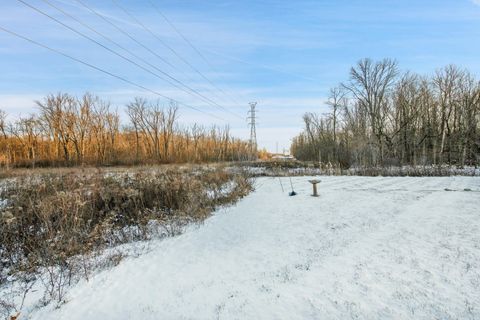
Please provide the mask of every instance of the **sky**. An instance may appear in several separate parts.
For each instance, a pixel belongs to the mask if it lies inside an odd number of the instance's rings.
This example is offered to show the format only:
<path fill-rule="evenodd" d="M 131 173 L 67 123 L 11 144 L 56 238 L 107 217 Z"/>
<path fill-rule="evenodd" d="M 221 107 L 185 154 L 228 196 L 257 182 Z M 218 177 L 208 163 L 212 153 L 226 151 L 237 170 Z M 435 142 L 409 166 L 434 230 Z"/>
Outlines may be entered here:
<path fill-rule="evenodd" d="M 468 69 L 478 77 L 480 73 L 480 0 L 357 0 L 239 1 L 217 0 L 79 0 L 99 14 L 94 14 L 75 0 L 0 0 L 0 26 L 129 81 L 128 83 L 0 30 L 0 108 L 8 113 L 10 120 L 36 112 L 35 102 L 52 93 L 65 92 L 79 96 L 88 91 L 111 102 L 112 108 L 118 110 L 124 124 L 129 123 L 123 108 L 137 96 L 168 105 L 168 98 L 179 101 L 181 123 L 186 126 L 196 122 L 206 126 L 228 126 L 235 136 L 248 140 L 250 132 L 246 118 L 250 102 L 258 102 L 257 137 L 259 146 L 273 152 L 289 149 L 291 139 L 302 130 L 302 115 L 307 112 L 325 113 L 329 109 L 326 105 L 329 89 L 348 79 L 349 70 L 358 60 L 368 57 L 374 59 L 392 58 L 397 60 L 401 69 L 427 75 L 448 64 L 455 64 Z M 60 21 L 63 25 L 25 5 L 22 1 Z M 64 26 L 68 26 L 92 39 L 85 38 Z"/>

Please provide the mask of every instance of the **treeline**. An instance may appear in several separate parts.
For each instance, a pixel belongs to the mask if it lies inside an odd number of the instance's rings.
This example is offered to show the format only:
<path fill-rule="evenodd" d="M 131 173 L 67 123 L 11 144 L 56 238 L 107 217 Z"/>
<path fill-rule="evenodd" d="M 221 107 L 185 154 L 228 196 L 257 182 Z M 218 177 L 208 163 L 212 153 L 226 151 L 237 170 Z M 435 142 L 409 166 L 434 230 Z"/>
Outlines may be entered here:
<path fill-rule="evenodd" d="M 452 65 L 440 69 L 432 76 L 422 76 L 410 72 L 400 73 L 396 62 L 388 59 L 376 62 L 369 59 L 363 59 L 351 68 L 349 80 L 332 89 L 328 100 L 329 112 L 325 114 L 306 113 L 303 118 L 305 126 L 303 132 L 293 139 L 290 152 L 298 159 L 327 162 L 345 167 L 358 166 L 367 167 L 393 165 L 432 165 L 447 164 L 463 166 L 468 165 L 479 165 L 480 158 L 480 82 L 469 72 Z"/>
<path fill-rule="evenodd" d="M 178 124 L 178 106 L 172 101 L 164 108 L 157 102 L 153 103 L 141 98 L 137 98 L 126 106 L 126 113 L 129 121 L 128 125 L 122 126 L 118 112 L 112 109 L 110 103 L 88 93 L 79 98 L 66 94 L 48 95 L 44 100 L 35 102 L 38 107 L 37 113 L 7 123 L 7 114 L 0 110 L 0 167 L 19 167 L 87 165 L 124 165 L 158 163 L 208 162 L 219 161 L 234 161 L 248 158 L 249 152 L 248 143 L 231 136 L 228 126 L 223 128 L 215 126 L 208 128 L 198 125 L 187 127 Z"/>

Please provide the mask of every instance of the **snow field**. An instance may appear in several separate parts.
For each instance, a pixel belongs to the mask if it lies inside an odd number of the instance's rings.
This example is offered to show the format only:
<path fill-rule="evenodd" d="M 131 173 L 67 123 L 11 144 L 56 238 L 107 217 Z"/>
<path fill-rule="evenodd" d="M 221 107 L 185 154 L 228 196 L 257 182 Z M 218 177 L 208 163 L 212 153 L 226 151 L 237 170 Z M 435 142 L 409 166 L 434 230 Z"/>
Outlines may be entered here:
<path fill-rule="evenodd" d="M 257 180 L 257 190 L 234 206 L 220 210 L 202 225 L 190 227 L 183 235 L 153 242 L 151 251 L 137 258 L 128 258 L 112 269 L 99 273 L 88 281 L 81 281 L 69 291 L 67 303 L 55 310 L 48 306 L 30 313 L 31 319 L 314 319 L 480 319 L 480 177 L 448 177 L 426 178 L 392 177 L 320 177 L 319 198 L 310 197 L 312 189 L 307 177 L 291 178 L 298 196 L 289 197 L 290 185 L 289 178 L 281 178 L 285 190 L 283 194 L 278 178 L 261 178 Z"/>

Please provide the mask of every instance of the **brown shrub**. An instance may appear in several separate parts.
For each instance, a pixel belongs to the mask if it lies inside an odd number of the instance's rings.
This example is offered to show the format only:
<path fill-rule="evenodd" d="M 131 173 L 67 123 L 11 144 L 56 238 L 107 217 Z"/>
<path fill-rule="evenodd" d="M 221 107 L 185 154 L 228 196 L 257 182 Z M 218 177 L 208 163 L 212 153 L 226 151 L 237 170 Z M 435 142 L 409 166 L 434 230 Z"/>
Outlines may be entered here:
<path fill-rule="evenodd" d="M 205 219 L 218 206 L 234 202 L 248 193 L 251 189 L 251 182 L 245 175 L 229 173 L 219 168 L 202 169 L 198 168 L 177 169 L 169 168 L 164 170 L 145 169 L 128 172 L 116 173 L 100 171 L 94 172 L 65 172 L 53 174 L 47 173 L 34 176 L 20 176 L 5 184 L 4 189 L 0 193 L 0 199 L 6 199 L 6 205 L 0 207 L 0 262 L 2 270 L 9 270 L 10 275 L 19 272 L 33 272 L 40 267 L 54 268 L 56 273 L 64 267 L 67 274 L 73 270 L 72 257 L 84 255 L 99 249 L 130 241 L 147 239 L 156 234 L 174 234 L 178 228 L 171 227 Z M 68 277 L 59 279 L 57 274 L 49 280 L 68 282 Z"/>

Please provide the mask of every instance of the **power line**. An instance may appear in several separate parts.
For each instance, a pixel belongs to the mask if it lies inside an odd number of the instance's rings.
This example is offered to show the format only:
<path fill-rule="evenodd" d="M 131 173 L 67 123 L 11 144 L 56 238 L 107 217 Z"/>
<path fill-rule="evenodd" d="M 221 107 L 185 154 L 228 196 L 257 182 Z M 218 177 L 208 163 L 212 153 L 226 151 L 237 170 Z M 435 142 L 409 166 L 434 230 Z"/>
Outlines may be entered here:
<path fill-rule="evenodd" d="M 170 26 L 193 50 L 203 59 L 206 64 L 213 68 L 213 67 L 203 54 L 187 39 L 178 29 L 160 10 L 151 0 L 147 0 L 150 4 L 155 10 Z"/>
<path fill-rule="evenodd" d="M 98 17 L 111 26 L 121 33 L 128 37 L 131 40 L 155 56 L 163 62 L 168 65 L 172 68 L 176 70 L 177 70 L 175 66 L 154 51 L 149 48 L 140 42 L 127 32 L 108 19 L 103 15 L 99 13 L 86 4 L 81 0 L 75 0 L 75 1 Z"/>
<path fill-rule="evenodd" d="M 214 83 L 199 70 L 191 64 L 184 58 L 174 49 L 170 46 L 161 38 L 131 13 L 123 7 L 115 0 L 111 0 L 114 5 L 115 5 L 127 15 L 134 21 L 155 38 L 164 46 L 168 49 L 180 60 L 187 65 L 217 90 L 221 92 L 228 97 L 228 96 L 222 89 L 217 87 Z"/>
<path fill-rule="evenodd" d="M 215 118 L 223 121 L 227 121 L 222 118 L 182 102 L 162 94 L 154 90 L 148 88 L 142 85 L 138 84 L 123 77 L 110 72 L 78 58 L 72 56 L 59 50 L 53 48 L 31 39 L 25 36 L 19 34 L 15 32 L 0 26 L 0 30 L 31 43 L 48 50 L 56 53 L 98 71 L 120 80 L 145 91 L 152 93 L 161 97 L 175 102 L 188 108 Z"/>
<path fill-rule="evenodd" d="M 193 49 L 210 68 L 212 71 L 216 72 L 216 70 L 214 67 L 208 60 L 194 44 L 169 20 L 166 16 L 151 0 L 147 0 L 149 3 L 155 10 L 168 24 L 189 46 Z M 236 103 L 240 104 L 236 99 L 232 96 L 233 99 Z M 220 87 L 219 89 L 225 94 L 225 93 Z"/>
<path fill-rule="evenodd" d="M 314 82 L 319 82 L 319 80 L 317 79 L 298 74 L 283 70 L 266 65 L 261 64 L 257 63 L 254 63 L 244 60 L 213 50 L 209 49 L 205 49 L 205 51 L 207 51 L 211 53 L 225 58 L 229 60 L 238 62 L 251 66 L 275 72 L 281 74 L 289 75 L 298 78 Z"/>
<path fill-rule="evenodd" d="M 157 68 L 156 69 L 161 73 L 187 89 L 186 90 L 168 80 L 163 77 L 139 64 L 127 57 L 113 50 L 94 39 L 70 26 L 62 22 L 54 17 L 50 15 L 22 0 L 17 0 L 35 11 L 51 19 L 64 27 L 98 45 L 108 51 L 132 64 L 143 70 L 183 91 L 190 94 L 187 90 L 192 92 L 208 102 L 209 100 L 211 105 L 216 105 L 215 103 L 195 90 L 184 84 L 180 81 L 171 76 L 165 72 Z M 78 19 L 77 19 L 65 12 L 59 8 L 53 5 L 46 0 L 41 0 L 52 6 L 56 9 L 76 20 L 78 23 Z M 98 34 L 100 34 L 95 29 L 94 31 Z"/>
<path fill-rule="evenodd" d="M 145 45 L 136 39 L 127 32 L 111 21 L 86 4 L 81 0 L 74 0 L 85 8 L 97 16 L 110 25 L 133 41 L 146 50 L 173 68 L 173 69 L 178 70 L 176 67 Z M 163 71 L 154 66 L 152 67 L 158 70 L 163 74 L 184 86 L 185 87 L 194 92 L 205 99 L 211 104 L 225 111 L 234 115 L 239 118 L 243 119 L 241 116 L 233 112 L 222 106 L 210 99 L 206 97 L 197 91 L 184 84 L 180 81 L 172 77 Z M 145 60 L 140 58 L 143 62 L 151 66 L 153 65 L 148 62 L 145 62 Z M 129 49 L 128 52 L 138 58 L 138 56 L 132 53 Z M 16 0 L 19 1 L 24 1 L 22 0 Z"/>
<path fill-rule="evenodd" d="M 41 0 L 62 13 L 95 33 L 128 53 L 172 80 L 184 87 L 191 92 L 198 96 L 204 101 L 211 105 L 222 108 L 222 107 L 217 104 L 213 101 L 196 90 L 192 88 L 171 76 L 167 73 L 147 61 L 134 53 L 130 50 L 119 44 L 107 36 L 99 32 L 95 29 L 70 14 L 64 10 L 54 5 L 48 0 Z M 131 63 L 145 71 L 146 71 L 163 80 L 177 88 L 187 93 L 191 94 L 184 89 L 164 78 L 155 73 L 154 73 L 124 56 L 112 51 L 89 37 L 86 38 L 94 42 L 99 45 L 113 53 L 117 55 Z M 64 26 L 75 32 L 78 33 L 76 30 L 72 30 L 74 28 L 69 27 L 65 24 L 61 23 Z M 58 20 L 55 19 L 56 22 L 60 23 Z M 80 33 L 83 36 L 86 37 L 85 35 Z M 40 13 L 44 14 L 43 12 Z M 46 16 L 50 17 L 49 15 Z"/>

